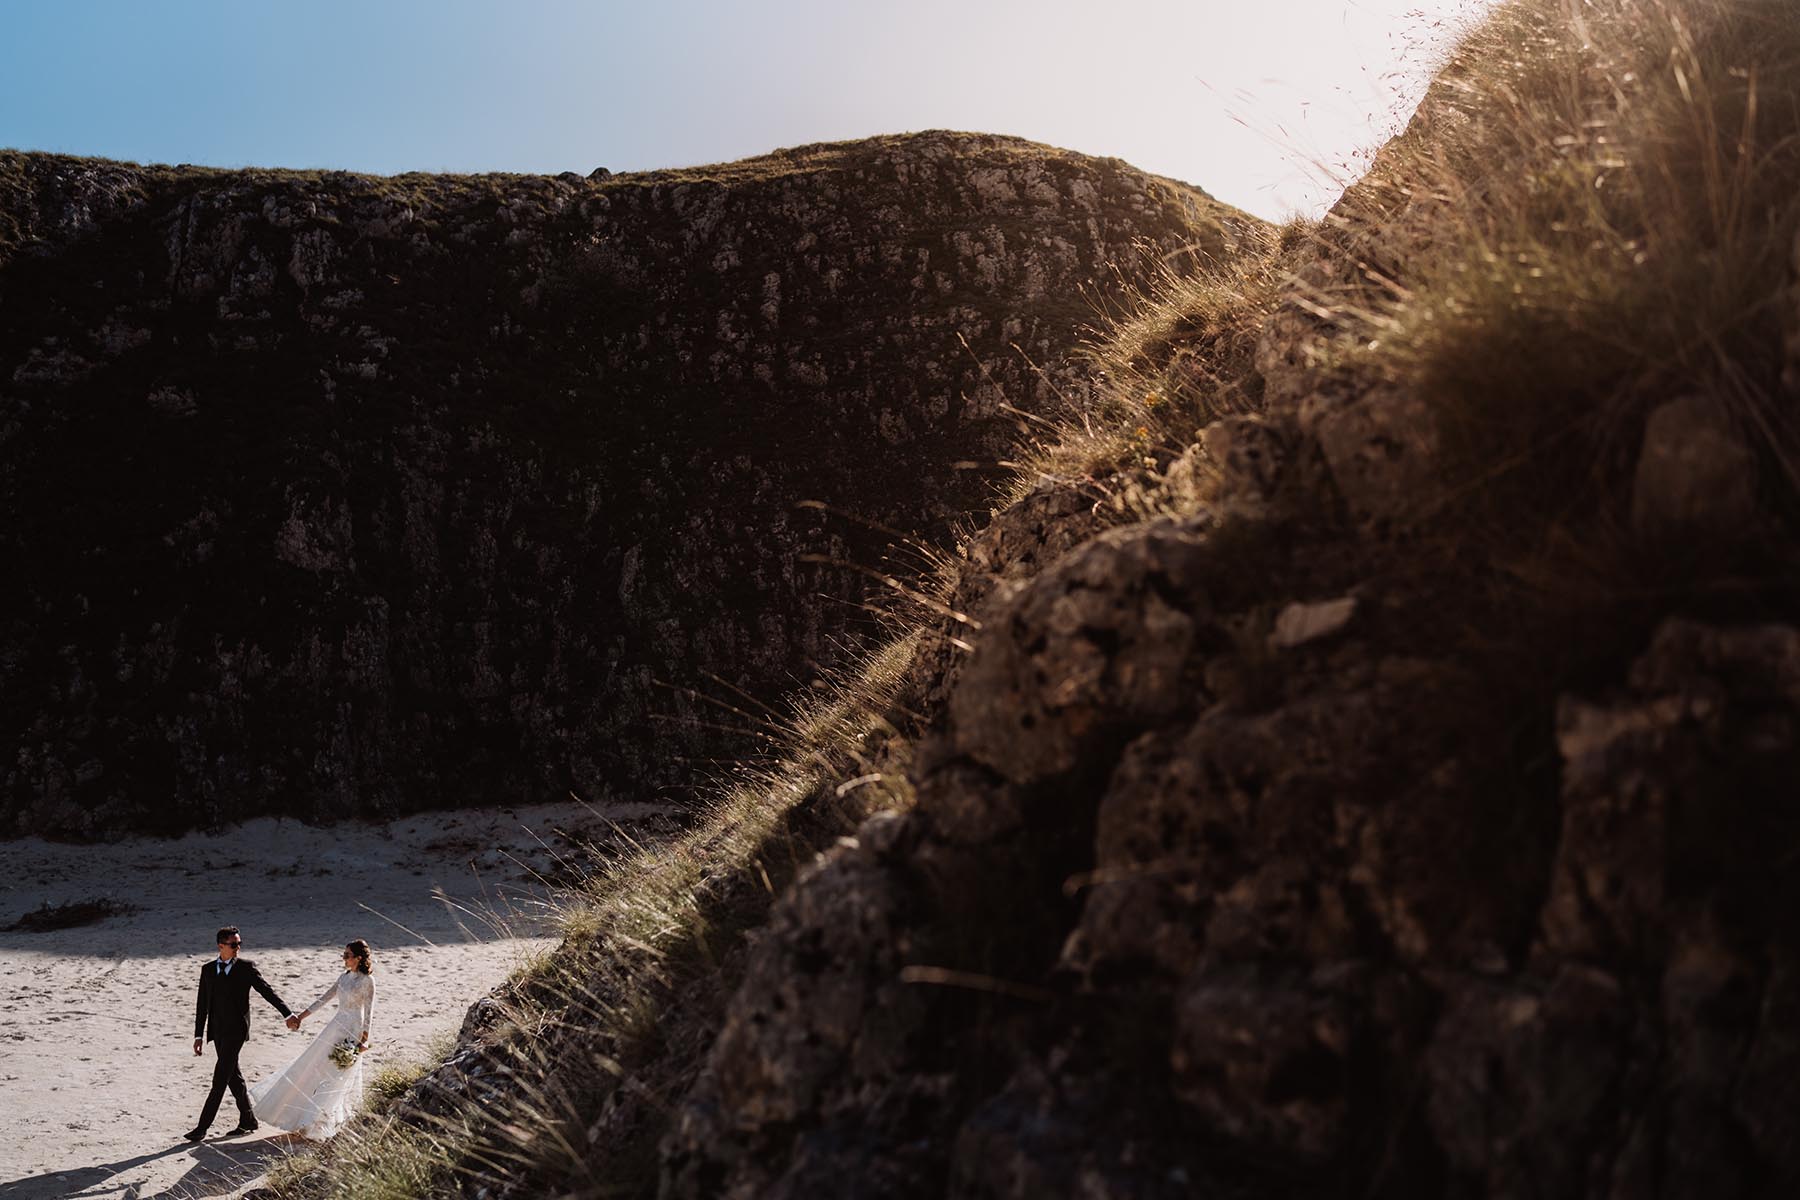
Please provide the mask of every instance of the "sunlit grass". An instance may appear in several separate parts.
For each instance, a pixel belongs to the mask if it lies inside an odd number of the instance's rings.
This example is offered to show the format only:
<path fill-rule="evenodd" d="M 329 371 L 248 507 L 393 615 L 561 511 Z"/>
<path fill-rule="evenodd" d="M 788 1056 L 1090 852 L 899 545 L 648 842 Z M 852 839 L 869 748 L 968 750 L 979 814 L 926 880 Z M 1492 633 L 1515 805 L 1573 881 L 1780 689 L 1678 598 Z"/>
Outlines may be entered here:
<path fill-rule="evenodd" d="M 1176 510 L 1170 495 L 1160 487 L 1161 473 L 1197 439 L 1202 428 L 1222 417 L 1259 410 L 1263 385 L 1254 363 L 1261 324 L 1283 299 L 1297 255 L 1310 243 L 1312 224 L 1298 219 L 1260 233 L 1244 231 L 1238 253 L 1224 260 L 1170 265 L 1146 287 L 1129 310 L 1105 320 L 1084 351 L 1098 384 L 1093 395 L 1065 397 L 1060 405 L 1032 419 L 1011 479 L 1000 495 L 1002 506 L 1019 502 L 1045 480 L 1091 488 L 1114 519 L 1140 519 Z"/>
<path fill-rule="evenodd" d="M 1348 370 L 1415 391 L 1429 400 L 1445 434 L 1444 498 L 1495 510 L 1523 528 L 1584 508 L 1620 510 L 1648 407 L 1683 391 L 1704 395 L 1770 461 L 1789 490 L 1797 479 L 1791 403 L 1783 392 L 1783 315 L 1800 200 L 1800 26 L 1791 4 L 1759 0 L 1517 0 L 1501 7 L 1457 48 L 1427 102 L 1430 118 L 1382 154 L 1370 176 L 1346 198 L 1331 233 L 1369 266 L 1343 292 L 1314 297 L 1341 325 L 1340 362 Z"/>
<path fill-rule="evenodd" d="M 426 1073 L 449 1056 L 455 1045 L 455 1033 L 446 1030 L 430 1039 L 418 1054 L 403 1061 L 385 1064 L 374 1072 L 367 1085 L 365 1103 L 368 1110 L 375 1112 L 386 1112 Z"/>

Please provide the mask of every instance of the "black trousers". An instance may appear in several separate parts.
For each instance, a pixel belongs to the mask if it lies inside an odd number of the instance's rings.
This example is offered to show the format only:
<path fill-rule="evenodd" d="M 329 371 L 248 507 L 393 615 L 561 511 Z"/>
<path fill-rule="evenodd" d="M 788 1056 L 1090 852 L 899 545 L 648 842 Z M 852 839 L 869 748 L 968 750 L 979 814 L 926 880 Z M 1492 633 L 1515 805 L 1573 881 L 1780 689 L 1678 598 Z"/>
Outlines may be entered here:
<path fill-rule="evenodd" d="M 209 1128 L 218 1112 L 224 1093 L 228 1087 L 239 1110 L 240 1124 L 249 1125 L 255 1121 L 251 1108 L 247 1088 L 238 1063 L 243 1042 L 218 1039 L 213 1043 L 217 1056 L 211 1087 L 196 1128 L 203 1130 Z"/>

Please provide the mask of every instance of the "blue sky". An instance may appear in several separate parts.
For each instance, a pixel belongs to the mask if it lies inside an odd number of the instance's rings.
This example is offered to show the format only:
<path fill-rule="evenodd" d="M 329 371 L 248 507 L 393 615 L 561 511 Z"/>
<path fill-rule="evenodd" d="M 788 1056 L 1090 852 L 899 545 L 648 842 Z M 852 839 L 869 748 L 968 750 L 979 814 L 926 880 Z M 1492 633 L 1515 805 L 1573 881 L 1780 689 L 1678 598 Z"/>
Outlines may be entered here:
<path fill-rule="evenodd" d="M 1479 10 L 1481 0 L 1112 0 L 736 0 L 589 1 L 557 0 L 308 0 L 304 3 L 44 0 L 0 7 L 0 145 L 145 161 L 364 170 L 628 170 L 724 161 L 787 145 L 938 127 L 1017 134 L 1177 176 L 1265 217 L 1319 210 L 1372 145 L 1408 111 L 1454 25 Z"/>

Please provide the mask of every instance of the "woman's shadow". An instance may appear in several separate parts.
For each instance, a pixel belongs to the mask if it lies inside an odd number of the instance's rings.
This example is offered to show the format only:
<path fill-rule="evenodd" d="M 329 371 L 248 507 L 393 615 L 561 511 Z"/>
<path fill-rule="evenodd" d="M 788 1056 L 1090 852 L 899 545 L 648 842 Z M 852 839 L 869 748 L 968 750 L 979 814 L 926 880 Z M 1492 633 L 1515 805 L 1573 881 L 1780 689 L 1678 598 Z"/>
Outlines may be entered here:
<path fill-rule="evenodd" d="M 66 1171 L 49 1171 L 0 1184 L 0 1200 L 202 1200 L 229 1195 L 266 1172 L 275 1162 L 306 1143 L 293 1136 L 278 1136 L 241 1142 L 204 1142 L 194 1146 L 184 1143 L 112 1163 Z M 175 1182 L 160 1190 L 148 1190 L 142 1181 L 118 1177 L 150 1162 L 184 1153 L 193 1159 L 193 1165 Z"/>

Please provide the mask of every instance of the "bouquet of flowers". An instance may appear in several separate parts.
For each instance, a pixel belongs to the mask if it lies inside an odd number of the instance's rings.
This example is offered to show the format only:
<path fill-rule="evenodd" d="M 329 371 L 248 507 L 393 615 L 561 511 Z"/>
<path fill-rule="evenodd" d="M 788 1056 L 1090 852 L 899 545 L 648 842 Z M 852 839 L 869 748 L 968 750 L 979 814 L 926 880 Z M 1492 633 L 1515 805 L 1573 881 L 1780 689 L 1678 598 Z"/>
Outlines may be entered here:
<path fill-rule="evenodd" d="M 352 1066 L 361 1052 L 361 1048 L 355 1040 L 348 1038 L 344 1038 L 334 1045 L 330 1053 L 331 1061 L 341 1070 L 345 1070 Z"/>

